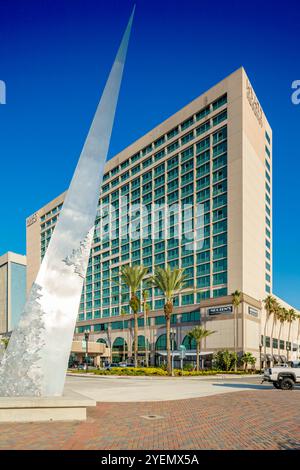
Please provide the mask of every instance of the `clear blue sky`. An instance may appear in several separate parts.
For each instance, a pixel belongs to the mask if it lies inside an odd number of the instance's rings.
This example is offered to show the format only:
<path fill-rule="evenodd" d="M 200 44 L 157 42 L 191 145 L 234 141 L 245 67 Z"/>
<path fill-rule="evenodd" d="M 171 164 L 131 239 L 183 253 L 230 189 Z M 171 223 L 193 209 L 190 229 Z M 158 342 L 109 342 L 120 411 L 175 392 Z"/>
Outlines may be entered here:
<path fill-rule="evenodd" d="M 164 0 L 137 0 L 136 14 L 110 151 L 111 156 L 129 144 L 240 66 L 244 66 L 250 78 L 274 132 L 274 292 L 300 308 L 299 193 L 299 175 L 300 171 L 299 138 L 300 106 L 291 105 L 291 81 L 300 79 L 299 60 L 299 26 L 294 2 L 253 1 L 249 2 L 234 1 Z M 7 83 L 7 105 L 0 105 L 0 132 L 1 180 L 0 189 L 1 213 L 0 254 L 9 250 L 25 253 L 25 218 L 67 188 L 120 39 L 133 4 L 130 0 L 0 0 L 0 79 Z"/>

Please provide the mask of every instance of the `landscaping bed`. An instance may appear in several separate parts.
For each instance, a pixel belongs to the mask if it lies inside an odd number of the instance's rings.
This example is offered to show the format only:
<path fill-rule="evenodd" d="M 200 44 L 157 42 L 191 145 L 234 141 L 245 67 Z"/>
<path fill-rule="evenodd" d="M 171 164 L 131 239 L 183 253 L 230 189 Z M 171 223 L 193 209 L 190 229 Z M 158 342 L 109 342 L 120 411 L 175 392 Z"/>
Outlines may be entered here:
<path fill-rule="evenodd" d="M 112 375 L 121 376 L 168 376 L 167 371 L 161 368 L 148 368 L 136 367 L 138 368 L 130 367 L 115 367 L 110 370 L 92 369 L 88 372 L 97 375 L 107 375 L 114 376 Z M 246 373 L 245 371 L 232 371 L 210 370 L 190 371 L 188 370 L 174 369 L 174 376 L 213 376 L 221 374 L 224 375 L 230 374 L 239 375 L 251 374 L 251 372 Z M 69 370 L 70 373 L 82 374 L 86 374 L 86 371 L 82 370 Z"/>

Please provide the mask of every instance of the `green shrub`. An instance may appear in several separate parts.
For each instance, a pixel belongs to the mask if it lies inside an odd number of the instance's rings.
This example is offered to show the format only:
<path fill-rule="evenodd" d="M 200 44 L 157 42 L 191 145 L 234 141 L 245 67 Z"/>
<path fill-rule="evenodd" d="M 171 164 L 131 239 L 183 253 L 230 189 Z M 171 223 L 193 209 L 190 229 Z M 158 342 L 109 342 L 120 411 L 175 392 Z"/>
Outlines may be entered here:
<path fill-rule="evenodd" d="M 138 376 L 164 376 L 168 373 L 160 368 L 150 368 L 152 367 L 144 368 L 140 367 L 136 368 L 132 367 L 115 367 L 110 370 L 98 370 L 94 372 L 97 375 L 115 375 Z"/>

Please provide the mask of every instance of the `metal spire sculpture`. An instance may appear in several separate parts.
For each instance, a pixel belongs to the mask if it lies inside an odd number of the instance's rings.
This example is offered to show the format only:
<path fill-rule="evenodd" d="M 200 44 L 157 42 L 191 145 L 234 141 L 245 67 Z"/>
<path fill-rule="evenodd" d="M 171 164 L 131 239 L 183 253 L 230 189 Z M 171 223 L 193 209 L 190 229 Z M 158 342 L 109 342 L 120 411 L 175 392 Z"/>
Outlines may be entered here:
<path fill-rule="evenodd" d="M 114 119 L 128 45 L 134 13 L 134 8 L 126 29 L 83 148 L 57 223 L 35 282 L 32 287 L 18 326 L 13 332 L 8 347 L 0 365 L 0 396 L 58 396 L 62 395 L 81 294 L 92 242 L 99 195 Z"/>

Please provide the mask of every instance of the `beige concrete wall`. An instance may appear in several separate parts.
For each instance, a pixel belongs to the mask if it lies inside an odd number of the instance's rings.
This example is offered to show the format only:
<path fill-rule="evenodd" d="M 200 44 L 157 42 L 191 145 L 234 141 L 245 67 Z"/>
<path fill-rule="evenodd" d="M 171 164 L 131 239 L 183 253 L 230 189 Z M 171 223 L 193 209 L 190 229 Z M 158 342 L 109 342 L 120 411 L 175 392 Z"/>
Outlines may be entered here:
<path fill-rule="evenodd" d="M 243 292 L 247 292 L 251 296 L 260 300 L 264 299 L 266 295 L 265 286 L 266 282 L 265 277 L 266 270 L 265 265 L 266 260 L 265 251 L 266 230 L 265 189 L 265 163 L 266 155 L 265 148 L 266 142 L 265 131 L 270 135 L 272 143 L 272 131 L 261 108 L 257 117 L 251 105 L 248 98 L 250 83 L 249 79 L 243 70 L 243 191 L 242 195 L 243 201 Z M 259 105 L 257 100 L 256 109 Z"/>
<path fill-rule="evenodd" d="M 32 285 L 36 278 L 41 262 L 41 237 L 40 239 L 41 225 L 40 218 L 50 210 L 63 202 L 65 194 L 65 192 L 48 203 L 43 207 L 30 216 L 26 220 L 26 242 L 27 264 L 27 293 L 30 290 Z"/>

